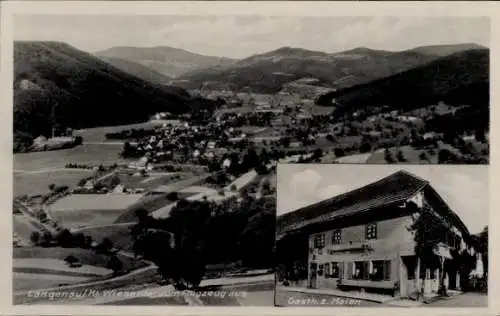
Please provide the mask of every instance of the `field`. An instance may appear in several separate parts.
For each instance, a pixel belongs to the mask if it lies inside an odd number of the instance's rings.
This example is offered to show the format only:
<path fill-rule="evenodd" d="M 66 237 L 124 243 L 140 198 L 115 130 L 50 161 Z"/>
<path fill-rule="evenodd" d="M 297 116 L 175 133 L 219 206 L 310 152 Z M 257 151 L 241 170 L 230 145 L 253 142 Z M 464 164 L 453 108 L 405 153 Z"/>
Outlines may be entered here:
<path fill-rule="evenodd" d="M 77 228 L 83 226 L 103 225 L 112 224 L 124 211 L 141 203 L 143 195 L 133 194 L 114 193 L 112 194 L 77 194 L 68 196 L 59 200 L 52 205 L 50 211 L 51 216 L 67 228 Z"/>
<path fill-rule="evenodd" d="M 243 107 L 230 108 L 217 110 L 215 114 L 214 115 L 216 116 L 221 115 L 227 113 L 241 113 L 241 114 L 254 112 L 255 110 L 255 106 L 241 106 Z"/>
<path fill-rule="evenodd" d="M 92 236 L 93 241 L 100 242 L 105 238 L 109 238 L 113 242 L 114 246 L 125 251 L 130 251 L 132 248 L 132 240 L 130 234 L 130 228 L 133 224 L 131 225 L 112 225 L 103 227 L 99 227 L 80 230 L 87 236 Z"/>
<path fill-rule="evenodd" d="M 144 130 L 153 129 L 161 124 L 153 122 L 146 122 L 144 123 L 133 124 L 116 126 L 100 127 L 92 128 L 81 130 L 74 131 L 74 135 L 83 137 L 84 142 L 103 142 L 108 141 L 105 136 L 108 133 L 114 133 L 119 132 L 124 130 L 137 129 L 146 129 Z M 108 140 L 111 141 L 116 141 L 114 140 Z"/>
<path fill-rule="evenodd" d="M 120 183 L 124 185 L 125 188 L 142 188 L 146 190 L 150 190 L 163 185 L 169 185 L 169 184 L 188 179 L 194 176 L 190 173 L 180 172 L 152 172 L 149 177 L 136 176 L 118 172 L 117 175 L 120 180 Z M 107 179 L 107 180 L 111 180 L 111 177 Z"/>
<path fill-rule="evenodd" d="M 310 105 L 308 106 L 304 106 L 305 109 L 310 113 L 314 115 L 327 115 L 332 114 L 333 110 L 333 107 L 323 106 L 314 105 Z"/>
<path fill-rule="evenodd" d="M 97 254 L 91 250 L 75 248 L 47 248 L 32 247 L 28 248 L 13 248 L 14 272 L 13 283 L 15 291 L 47 287 L 63 284 L 82 282 L 90 279 L 102 279 L 104 271 L 102 268 L 106 268 L 109 258 L 109 256 L 102 254 Z M 58 263 L 53 260 L 62 260 L 70 255 L 75 256 L 84 265 L 83 270 L 89 270 L 93 271 L 94 277 L 77 269 L 72 269 L 74 272 L 64 268 L 62 263 Z M 122 272 L 145 266 L 141 261 L 118 255 L 119 258 L 123 264 Z M 33 266 L 30 271 L 25 264 L 35 265 L 36 261 L 39 267 Z M 34 262 L 28 263 L 31 258 L 36 258 Z M 94 266 L 94 268 L 87 266 Z"/>
<path fill-rule="evenodd" d="M 395 160 L 396 160 L 398 150 L 402 150 L 405 160 L 407 161 L 401 162 L 398 161 L 394 163 L 405 164 L 411 163 L 416 164 L 426 164 L 424 163 L 436 164 L 438 163 L 437 158 L 437 154 L 431 156 L 428 151 L 421 149 L 415 149 L 409 146 L 404 146 L 399 148 L 391 148 L 389 149 L 393 156 Z M 385 155 L 384 150 L 379 150 L 374 153 L 367 159 L 366 164 L 386 164 Z M 421 160 L 418 155 L 425 151 L 427 156 L 429 160 Z M 437 150 L 434 151 L 437 153 Z"/>
<path fill-rule="evenodd" d="M 53 184 L 61 186 L 75 187 L 80 179 L 93 175 L 93 171 L 89 170 L 65 169 L 60 170 L 42 172 L 28 172 L 24 173 L 20 172 L 15 172 L 13 176 L 13 190 L 14 196 L 17 196 L 26 194 L 31 195 L 49 193 L 48 185 Z"/>
<path fill-rule="evenodd" d="M 120 159 L 119 155 L 122 149 L 122 145 L 110 144 L 84 144 L 74 148 L 61 150 L 41 152 L 23 153 L 14 155 L 14 169 L 17 171 L 34 171 L 45 170 L 55 168 L 64 168 L 67 163 L 92 164 L 98 165 L 101 164 L 126 163 L 126 160 Z"/>
<path fill-rule="evenodd" d="M 67 256 L 72 255 L 78 258 L 81 263 L 87 265 L 91 265 L 99 267 L 106 267 L 108 262 L 109 256 L 104 254 L 97 254 L 92 250 L 77 248 L 69 248 L 53 247 L 49 248 L 35 247 L 31 247 L 27 248 L 14 248 L 13 253 L 13 258 L 43 258 L 64 260 Z M 145 265 L 141 261 L 129 258 L 118 254 L 119 259 L 123 262 L 123 270 L 126 271 L 144 266 Z"/>
<path fill-rule="evenodd" d="M 18 214 L 13 214 L 13 232 L 17 234 L 25 243 L 30 244 L 30 238 L 32 233 L 36 231 L 37 232 L 41 233 L 46 229 L 38 221 L 33 218 L 23 214 L 24 215 Z"/>

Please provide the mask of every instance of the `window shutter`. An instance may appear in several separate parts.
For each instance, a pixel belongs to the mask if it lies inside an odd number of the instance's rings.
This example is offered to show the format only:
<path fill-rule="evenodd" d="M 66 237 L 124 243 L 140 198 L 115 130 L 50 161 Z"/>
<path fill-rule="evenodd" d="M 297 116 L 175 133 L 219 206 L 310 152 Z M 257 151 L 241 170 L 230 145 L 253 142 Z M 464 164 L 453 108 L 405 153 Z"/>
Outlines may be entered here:
<path fill-rule="evenodd" d="M 363 279 L 369 279 L 369 266 L 370 262 L 368 261 L 364 261 L 366 262 L 363 262 Z"/>
<path fill-rule="evenodd" d="M 390 280 L 391 278 L 391 261 L 384 261 L 384 280 Z"/>
<path fill-rule="evenodd" d="M 347 265 L 347 279 L 352 279 L 354 268 L 354 262 L 350 262 L 346 263 Z"/>

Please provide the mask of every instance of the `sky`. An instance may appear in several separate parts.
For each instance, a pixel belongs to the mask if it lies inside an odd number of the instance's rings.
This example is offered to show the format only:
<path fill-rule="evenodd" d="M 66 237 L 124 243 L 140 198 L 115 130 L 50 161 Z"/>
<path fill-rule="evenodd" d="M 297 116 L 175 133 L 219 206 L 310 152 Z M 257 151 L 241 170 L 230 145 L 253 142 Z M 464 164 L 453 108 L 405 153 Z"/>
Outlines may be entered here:
<path fill-rule="evenodd" d="M 286 46 L 323 51 L 331 53 L 359 47 L 390 50 L 402 50 L 425 45 L 429 45 L 472 42 L 489 47 L 490 28 L 489 18 L 485 17 L 338 17 L 259 16 L 255 15 L 241 16 L 152 16 L 80 15 L 17 15 L 14 20 L 14 40 L 43 40 L 64 41 L 82 50 L 94 52 L 116 46 L 138 46 L 142 47 L 171 46 L 206 55 L 235 58 L 242 58 Z"/>
<path fill-rule="evenodd" d="M 488 224 L 489 212 L 489 205 L 488 166 L 454 165 L 407 165 L 403 166 L 385 165 L 312 164 L 311 164 L 284 164 L 278 166 L 277 191 L 277 216 L 340 194 L 356 189 L 385 177 L 400 170 L 405 170 L 428 181 L 466 225 L 471 233 L 478 233 Z"/>

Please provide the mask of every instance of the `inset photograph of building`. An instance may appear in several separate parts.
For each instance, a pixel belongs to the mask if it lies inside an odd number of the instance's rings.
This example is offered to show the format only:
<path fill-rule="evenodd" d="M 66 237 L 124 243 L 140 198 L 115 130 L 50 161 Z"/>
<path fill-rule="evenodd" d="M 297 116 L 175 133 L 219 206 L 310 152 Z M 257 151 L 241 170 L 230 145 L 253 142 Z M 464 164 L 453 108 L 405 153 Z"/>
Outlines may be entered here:
<path fill-rule="evenodd" d="M 484 166 L 391 166 L 326 164 L 318 165 L 290 164 L 278 166 L 277 195 L 277 234 L 276 251 L 278 264 L 275 306 L 409 306 L 487 307 L 488 239 L 488 168 Z"/>

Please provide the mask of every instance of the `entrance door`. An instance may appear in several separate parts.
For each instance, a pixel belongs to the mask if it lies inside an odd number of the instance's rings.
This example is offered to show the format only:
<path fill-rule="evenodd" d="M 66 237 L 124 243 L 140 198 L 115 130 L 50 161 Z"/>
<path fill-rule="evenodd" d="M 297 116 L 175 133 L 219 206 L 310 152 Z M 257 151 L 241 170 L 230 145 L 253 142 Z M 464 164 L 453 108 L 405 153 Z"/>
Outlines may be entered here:
<path fill-rule="evenodd" d="M 317 277 L 318 267 L 317 263 L 314 262 L 310 264 L 310 275 L 309 282 L 310 280 L 309 287 L 312 288 L 317 288 Z"/>

